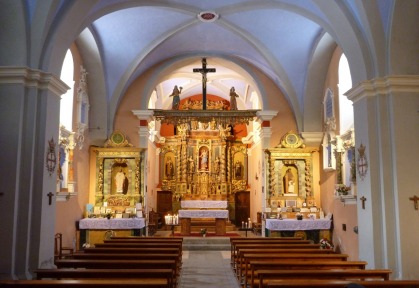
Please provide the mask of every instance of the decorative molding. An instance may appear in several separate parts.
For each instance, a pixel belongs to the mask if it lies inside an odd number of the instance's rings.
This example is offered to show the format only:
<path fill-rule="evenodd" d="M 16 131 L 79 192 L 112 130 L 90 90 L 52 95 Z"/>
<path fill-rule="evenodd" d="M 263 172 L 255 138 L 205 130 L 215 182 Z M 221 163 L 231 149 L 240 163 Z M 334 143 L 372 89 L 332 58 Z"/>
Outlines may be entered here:
<path fill-rule="evenodd" d="M 396 76 L 391 76 L 382 78 L 378 78 L 362 82 L 358 85 L 347 91 L 344 95 L 348 97 L 349 100 L 356 102 L 366 97 L 371 97 L 379 95 L 387 95 L 395 92 L 412 93 L 419 93 L 419 76 L 413 75 L 400 75 Z"/>
<path fill-rule="evenodd" d="M 70 88 L 61 80 L 57 77 L 50 73 L 44 72 L 40 70 L 35 69 L 31 69 L 28 67 L 12 67 L 8 66 L 6 67 L 0 67 L 0 84 L 19 84 L 24 86 L 29 87 L 48 90 L 52 92 L 57 96 L 60 96 L 67 92 Z"/>

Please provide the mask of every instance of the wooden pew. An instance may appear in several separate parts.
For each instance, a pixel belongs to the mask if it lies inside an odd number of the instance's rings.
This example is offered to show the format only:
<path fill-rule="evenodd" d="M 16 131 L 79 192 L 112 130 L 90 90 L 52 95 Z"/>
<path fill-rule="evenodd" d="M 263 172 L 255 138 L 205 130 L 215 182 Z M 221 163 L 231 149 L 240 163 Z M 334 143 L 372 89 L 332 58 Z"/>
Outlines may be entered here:
<path fill-rule="evenodd" d="M 259 238 L 230 238 L 232 261 L 230 262 L 233 263 L 235 250 L 235 245 L 238 244 L 261 244 L 265 243 L 294 244 L 295 242 L 300 243 L 310 243 L 310 241 L 308 240 L 302 240 L 301 238 L 297 237 L 290 237 L 270 238 L 266 238 L 263 237 Z M 303 241 L 305 242 L 300 242 Z"/>
<path fill-rule="evenodd" d="M 90 288 L 117 287 L 130 287 L 147 288 L 164 287 L 168 287 L 168 282 L 164 279 L 103 279 L 79 279 L 77 280 L 0 280 L 0 287 L 66 287 L 77 288 L 86 287 Z"/>
<path fill-rule="evenodd" d="M 267 287 L 274 288 L 293 288 L 297 287 L 302 288 L 321 287 L 328 288 L 338 288 L 346 287 L 347 285 L 352 283 L 361 285 L 366 288 L 381 287 L 407 288 L 419 288 L 419 280 L 399 280 L 377 281 L 361 281 L 339 280 L 301 280 L 297 279 L 292 281 L 286 280 L 272 280 L 267 282 Z"/>
<path fill-rule="evenodd" d="M 243 248 L 245 249 L 239 249 L 238 252 L 239 253 L 236 258 L 236 263 L 233 263 L 233 268 L 236 269 L 236 264 L 237 264 L 242 260 L 240 260 L 243 254 L 248 253 L 265 255 L 276 254 L 280 253 L 283 254 L 288 254 L 301 253 L 301 249 L 261 249 L 253 248 L 249 249 Z M 314 249 L 305 249 L 304 248 L 303 253 L 314 254 L 335 254 L 336 252 L 330 249 L 320 249 L 316 248 Z"/>
<path fill-rule="evenodd" d="M 319 249 L 320 251 L 320 244 L 308 244 L 304 243 L 300 244 L 286 244 L 276 243 L 248 244 L 237 243 L 234 245 L 234 249 L 232 252 L 232 258 L 233 266 L 235 262 L 236 263 L 239 253 L 240 249 L 256 249 L 260 250 L 273 249 Z"/>
<path fill-rule="evenodd" d="M 104 243 L 183 243 L 183 238 L 163 238 L 145 237 L 131 238 L 137 236 L 132 236 L 130 237 L 122 237 L 114 238 L 116 237 L 111 237 L 111 239 L 106 239 L 105 238 Z"/>
<path fill-rule="evenodd" d="M 250 261 L 255 261 L 259 260 L 264 261 L 282 261 L 286 260 L 313 261 L 313 260 L 318 261 L 347 261 L 349 255 L 345 254 L 320 254 L 298 253 L 293 254 L 289 253 L 276 253 L 267 255 L 265 254 L 255 254 L 243 253 L 241 258 L 241 260 L 238 264 L 238 271 L 239 275 L 247 275 L 250 267 Z M 241 280 L 241 277 L 238 278 Z"/>
<path fill-rule="evenodd" d="M 68 269 L 62 268 L 64 269 L 40 269 L 33 271 L 36 275 L 36 279 L 40 280 L 47 278 L 60 280 L 63 279 L 89 279 L 87 278 L 101 279 L 105 278 L 107 279 L 111 278 L 113 279 L 117 278 L 128 279 L 165 279 L 168 284 L 168 287 L 175 287 L 172 277 L 174 272 L 170 269 Z"/>
<path fill-rule="evenodd" d="M 126 260 L 110 259 L 106 260 L 86 259 L 60 259 L 55 262 L 57 268 L 90 268 L 113 269 L 149 269 L 176 269 L 176 260 L 150 260 L 146 259 L 134 260 Z"/>
<path fill-rule="evenodd" d="M 127 243 L 127 242 L 118 242 L 114 243 L 97 243 L 95 244 L 95 248 L 182 248 L 182 243 L 173 242 L 175 243 L 166 242 L 153 243 L 149 242 L 145 243 L 136 242 L 138 243 L 131 242 Z"/>
<path fill-rule="evenodd" d="M 363 280 L 367 279 L 384 280 L 388 281 L 392 270 L 384 269 L 385 270 L 374 269 L 370 269 L 364 270 L 358 269 L 354 270 L 347 269 L 343 270 L 258 270 L 257 273 L 258 277 L 258 281 L 255 281 L 254 287 L 267 287 L 266 280 L 271 281 L 271 280 L 302 279 L 310 280 L 311 279 L 324 279 L 347 280 Z"/>
<path fill-rule="evenodd" d="M 58 269 L 65 268 L 76 268 L 99 269 L 171 269 L 173 273 L 173 283 L 177 283 L 178 276 L 177 261 L 173 260 L 153 260 L 145 259 L 137 260 L 105 259 L 107 260 L 87 259 L 58 259 L 55 263 Z"/>
<path fill-rule="evenodd" d="M 257 277 L 257 271 L 260 270 L 313 270 L 336 269 L 365 269 L 367 262 L 363 261 L 333 261 L 311 260 L 303 261 L 291 259 L 292 260 L 280 260 L 276 261 L 262 260 L 255 260 L 249 261 L 250 273 L 245 273 L 244 277 L 244 281 L 245 285 L 250 282 L 250 287 L 254 287 L 255 277 Z"/>
<path fill-rule="evenodd" d="M 157 253 L 149 254 L 135 254 L 119 253 L 121 254 L 113 253 L 73 253 L 73 259 L 88 259 L 105 260 L 109 259 L 120 260 L 139 260 L 143 259 L 152 260 L 171 260 L 176 261 L 176 268 L 178 275 L 180 272 L 182 261 L 180 253 L 167 254 L 161 253 L 163 254 L 155 254 Z"/>

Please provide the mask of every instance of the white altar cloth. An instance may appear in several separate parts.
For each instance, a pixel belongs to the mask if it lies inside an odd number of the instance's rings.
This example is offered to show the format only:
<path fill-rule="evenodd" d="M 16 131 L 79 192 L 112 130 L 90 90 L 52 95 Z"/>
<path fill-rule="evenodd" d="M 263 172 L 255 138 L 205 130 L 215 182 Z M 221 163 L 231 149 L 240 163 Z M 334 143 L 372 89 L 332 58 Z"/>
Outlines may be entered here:
<path fill-rule="evenodd" d="M 178 212 L 179 218 L 222 218 L 227 219 L 229 215 L 229 211 L 227 210 L 179 210 Z"/>
<path fill-rule="evenodd" d="M 79 221 L 79 225 L 80 229 L 90 229 L 103 230 L 114 229 L 116 230 L 140 229 L 145 227 L 145 218 L 113 218 L 109 219 L 105 218 L 85 218 Z"/>
<path fill-rule="evenodd" d="M 219 201 L 201 200 L 182 200 L 181 203 L 181 208 L 210 208 L 215 209 L 213 208 L 223 209 L 227 208 L 227 201 Z"/>
<path fill-rule="evenodd" d="M 308 219 L 299 220 L 293 219 L 285 219 L 281 220 L 275 219 L 266 219 L 266 228 L 270 230 L 283 231 L 309 230 L 327 230 L 331 228 L 332 220 L 328 219 L 318 219 L 314 220 Z"/>

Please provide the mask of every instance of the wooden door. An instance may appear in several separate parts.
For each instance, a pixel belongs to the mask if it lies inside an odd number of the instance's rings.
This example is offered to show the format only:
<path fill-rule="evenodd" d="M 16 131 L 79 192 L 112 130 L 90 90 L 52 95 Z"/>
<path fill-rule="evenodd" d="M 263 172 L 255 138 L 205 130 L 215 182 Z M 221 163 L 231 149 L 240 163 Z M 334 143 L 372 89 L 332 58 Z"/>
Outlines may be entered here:
<path fill-rule="evenodd" d="M 157 212 L 163 220 L 164 218 L 164 216 L 170 212 L 171 214 L 172 212 L 172 192 L 170 191 L 158 191 L 157 194 Z"/>
<path fill-rule="evenodd" d="M 250 192 L 248 191 L 242 191 L 240 192 L 236 192 L 235 195 L 235 225 L 240 228 L 242 222 L 247 222 L 249 217 L 250 217 Z"/>

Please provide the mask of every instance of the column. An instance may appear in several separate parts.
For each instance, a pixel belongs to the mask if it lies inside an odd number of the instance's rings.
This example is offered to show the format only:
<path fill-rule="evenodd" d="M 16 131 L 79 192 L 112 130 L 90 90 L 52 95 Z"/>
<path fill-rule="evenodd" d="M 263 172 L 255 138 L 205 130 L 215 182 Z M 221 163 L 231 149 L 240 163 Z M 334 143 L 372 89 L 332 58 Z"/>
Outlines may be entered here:
<path fill-rule="evenodd" d="M 266 162 L 264 155 L 264 150 L 270 147 L 270 140 L 272 133 L 270 125 L 270 121 L 277 115 L 278 111 L 271 111 L 261 111 L 257 112 L 258 122 L 260 123 L 260 127 L 258 131 L 254 131 L 254 136 L 256 145 L 260 140 L 259 146 L 260 144 L 259 150 L 260 149 L 262 173 L 261 174 L 261 181 L 262 187 L 260 187 L 262 193 L 260 193 L 261 197 L 261 211 L 265 212 L 266 207 L 266 203 L 268 199 L 268 185 L 269 179 L 267 179 L 267 173 L 266 169 L 271 166 Z M 262 221 L 262 236 L 265 237 L 265 221 Z M 251 215 L 256 214 L 251 211 Z"/>
<path fill-rule="evenodd" d="M 0 160 L 6 168 L 0 175 L 1 191 L 0 210 L 1 227 L 0 240 L 2 247 L 2 255 L 0 262 L 4 276 L 23 279 L 30 278 L 29 272 L 40 267 L 52 267 L 54 258 L 55 201 L 56 181 L 58 164 L 59 130 L 60 96 L 69 88 L 60 79 L 49 73 L 25 67 L 0 67 L 0 122 L 3 129 L 0 129 L 1 149 Z"/>
<path fill-rule="evenodd" d="M 355 137 L 358 201 L 357 209 L 358 215 L 359 254 L 362 259 L 368 262 L 370 267 L 385 268 L 393 270 L 396 278 L 402 275 L 415 275 L 417 268 L 406 259 L 419 259 L 419 250 L 413 248 L 419 236 L 419 230 L 411 228 L 418 225 L 418 213 L 409 197 L 419 195 L 418 184 L 419 167 L 416 162 L 419 157 L 419 150 L 417 146 L 419 139 L 419 76 L 411 76 L 405 75 L 380 78 L 363 82 L 346 93 L 349 99 L 354 102 Z M 364 208 L 360 199 L 366 199 Z"/>

